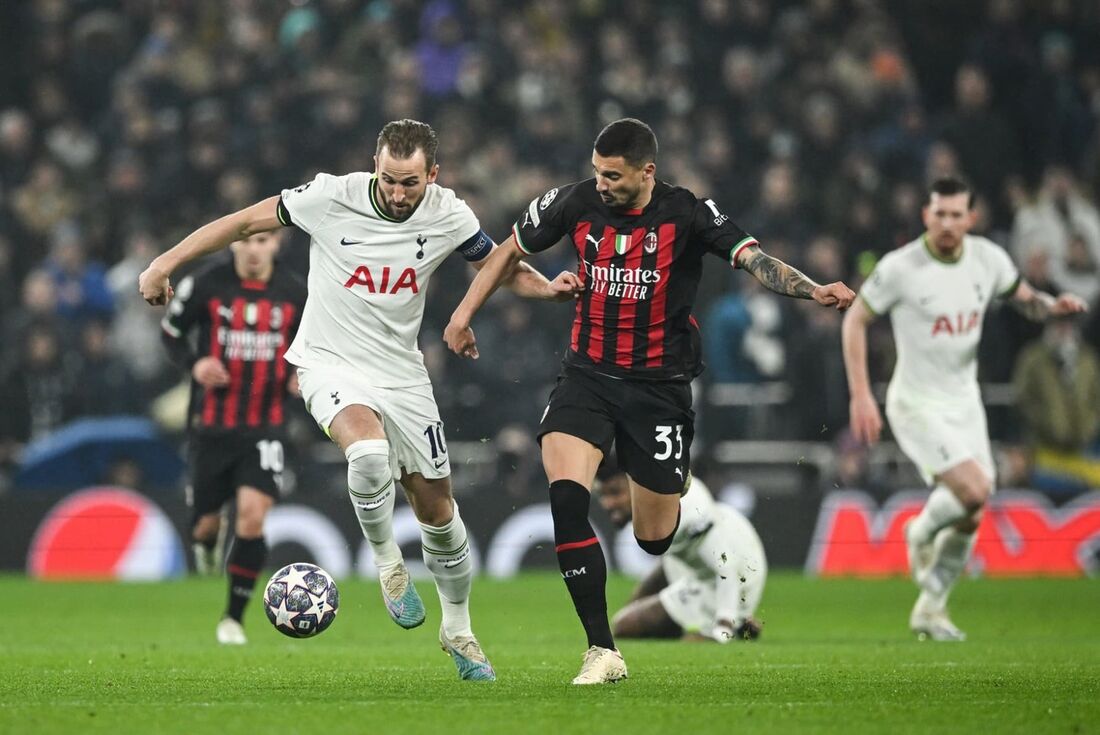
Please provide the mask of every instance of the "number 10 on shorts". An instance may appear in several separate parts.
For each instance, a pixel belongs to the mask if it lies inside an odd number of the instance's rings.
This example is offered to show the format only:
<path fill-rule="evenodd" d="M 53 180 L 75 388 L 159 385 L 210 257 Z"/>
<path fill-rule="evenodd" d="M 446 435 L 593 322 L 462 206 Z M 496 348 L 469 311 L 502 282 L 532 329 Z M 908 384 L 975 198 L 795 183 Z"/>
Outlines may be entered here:
<path fill-rule="evenodd" d="M 658 443 L 660 448 L 654 455 L 654 459 L 659 460 L 666 460 L 672 457 L 678 460 L 682 458 L 683 452 L 682 430 L 683 426 L 682 424 L 675 425 L 657 425 L 655 439 Z M 673 432 L 675 435 L 676 450 L 673 456 Z"/>

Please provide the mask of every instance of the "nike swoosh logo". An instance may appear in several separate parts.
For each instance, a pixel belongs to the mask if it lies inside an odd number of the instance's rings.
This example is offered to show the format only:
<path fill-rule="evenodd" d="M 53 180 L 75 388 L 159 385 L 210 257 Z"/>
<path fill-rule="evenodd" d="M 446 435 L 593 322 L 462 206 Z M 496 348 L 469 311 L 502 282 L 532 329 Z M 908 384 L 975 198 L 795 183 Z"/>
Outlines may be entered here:
<path fill-rule="evenodd" d="M 341 245 L 346 246 L 354 245 L 363 243 L 363 241 L 351 240 L 346 239 L 348 238 L 343 238 L 339 241 Z"/>
<path fill-rule="evenodd" d="M 436 469 L 442 468 L 441 467 L 445 464 L 447 460 L 445 459 L 435 463 L 433 463 Z"/>
<path fill-rule="evenodd" d="M 598 240 L 593 237 L 589 234 L 590 235 L 586 235 L 586 240 L 591 241 L 595 246 L 598 249 L 604 238 L 602 237 Z"/>

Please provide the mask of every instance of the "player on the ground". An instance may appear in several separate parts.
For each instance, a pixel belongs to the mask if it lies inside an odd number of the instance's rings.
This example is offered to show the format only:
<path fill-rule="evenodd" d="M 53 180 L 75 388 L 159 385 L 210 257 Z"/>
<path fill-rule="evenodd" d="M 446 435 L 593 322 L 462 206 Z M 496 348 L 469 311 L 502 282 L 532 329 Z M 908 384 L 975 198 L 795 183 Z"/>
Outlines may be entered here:
<path fill-rule="evenodd" d="M 679 521 L 680 498 L 689 465 L 693 425 L 690 380 L 701 371 L 698 327 L 691 312 L 706 252 L 748 271 L 773 291 L 845 309 L 855 294 L 840 282 L 821 287 L 795 269 L 763 253 L 755 240 L 736 226 L 714 201 L 655 179 L 657 143 L 651 128 L 636 119 L 624 119 L 608 124 L 596 139 L 591 159 L 595 177 L 556 188 L 531 202 L 506 243 L 488 259 L 444 331 L 449 348 L 464 356 L 478 357 L 471 319 L 514 265 L 526 255 L 548 249 L 566 235 L 578 254 L 578 298 L 569 351 L 538 432 L 548 481 L 559 565 L 590 644 L 575 684 L 594 684 L 624 679 L 628 671 L 611 635 L 606 606 L 606 569 L 602 550 L 588 520 L 589 489 L 601 460 L 614 443 L 621 466 L 630 478 L 635 535 L 641 548 L 657 556 L 669 548 Z"/>
<path fill-rule="evenodd" d="M 898 444 L 915 464 L 932 491 L 923 509 L 905 528 L 910 570 L 921 592 L 910 614 L 910 628 L 920 636 L 949 642 L 966 639 L 947 614 L 946 600 L 972 553 L 982 512 L 994 489 L 995 471 L 977 377 L 977 354 L 984 314 L 993 299 L 1004 298 L 1029 317 L 1040 321 L 1048 316 L 1084 311 L 1084 301 L 1068 293 L 1056 298 L 1038 291 L 1022 280 L 1006 252 L 988 239 L 967 234 L 975 220 L 972 191 L 963 180 L 948 177 L 933 182 L 923 211 L 924 235 L 882 258 L 843 321 L 843 351 L 850 391 L 850 424 L 855 437 L 869 444 L 877 441 L 883 424 L 869 382 L 866 360 L 866 327 L 878 315 L 889 313 L 897 347 L 897 362 L 886 396 L 886 413 Z"/>
<path fill-rule="evenodd" d="M 305 282 L 275 262 L 280 240 L 279 233 L 261 232 L 232 243 L 232 259 L 213 263 L 181 281 L 162 323 L 163 339 L 176 363 L 188 368 L 192 377 L 189 423 L 191 480 L 187 499 L 193 513 L 191 526 L 196 569 L 201 573 L 215 573 L 221 564 L 216 552 L 220 533 L 225 533 L 220 512 L 230 498 L 236 501 L 235 537 L 225 565 L 229 580 L 227 609 L 216 629 L 217 642 L 230 645 L 247 643 L 241 619 L 267 555 L 262 524 L 279 495 L 284 465 L 283 434 L 285 395 L 296 390 L 296 382 L 283 357 L 296 333 L 306 297 Z"/>
<path fill-rule="evenodd" d="M 373 550 L 387 610 L 396 624 L 409 629 L 425 621 L 424 609 L 391 532 L 397 477 L 421 525 L 423 558 L 435 581 L 442 607 L 441 645 L 452 657 L 462 679 L 491 680 L 496 676 L 471 629 L 468 601 L 473 573 L 466 528 L 452 498 L 449 461 L 443 427 L 417 341 L 428 279 L 445 258 L 457 251 L 476 268 L 483 268 L 494 245 L 468 206 L 450 190 L 437 185 L 437 135 L 426 123 L 403 119 L 386 124 L 378 136 L 374 173 L 359 172 L 341 176 L 320 173 L 314 180 L 204 226 L 154 261 L 140 278 L 141 294 L 151 303 L 163 303 L 171 294 L 168 277 L 180 264 L 253 233 L 294 225 L 311 236 L 309 292 L 299 332 L 285 358 L 297 367 L 301 393 L 312 416 L 347 456 L 349 494 L 360 524 Z M 522 296 L 570 300 L 572 274 L 563 274 L 552 283 L 527 266 L 507 273 L 512 288 Z"/>
<path fill-rule="evenodd" d="M 717 502 L 703 482 L 688 474 L 690 489 L 681 500 L 681 521 L 668 550 L 654 569 L 635 589 L 628 604 L 612 617 L 612 633 L 619 638 L 675 638 L 713 640 L 720 643 L 756 639 L 761 633 L 761 625 L 753 616 L 762 596 L 767 570 L 763 544 L 749 520 L 730 506 Z M 629 481 L 626 474 L 603 466 L 593 492 L 615 525 L 621 528 L 631 522 L 632 513 Z"/>

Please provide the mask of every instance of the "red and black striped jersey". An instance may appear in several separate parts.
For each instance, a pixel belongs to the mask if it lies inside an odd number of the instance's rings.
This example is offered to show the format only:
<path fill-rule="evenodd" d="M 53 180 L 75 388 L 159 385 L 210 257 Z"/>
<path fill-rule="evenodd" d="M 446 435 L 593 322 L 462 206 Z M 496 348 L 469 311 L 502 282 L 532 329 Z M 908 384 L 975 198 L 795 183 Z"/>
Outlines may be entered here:
<path fill-rule="evenodd" d="M 641 210 L 610 209 L 597 194 L 594 178 L 553 189 L 533 201 L 512 229 L 519 248 L 528 254 L 546 250 L 566 235 L 578 254 L 578 276 L 586 288 L 577 303 L 566 364 L 590 368 L 618 377 L 666 380 L 689 380 L 703 371 L 698 326 L 691 313 L 701 276 L 703 255 L 709 252 L 736 266 L 739 250 L 757 243 L 707 199 L 699 199 L 691 191 L 657 181 L 650 202 Z"/>
<path fill-rule="evenodd" d="M 226 387 L 207 390 L 192 379 L 189 424 L 193 431 L 205 433 L 222 431 L 263 430 L 282 426 L 289 368 L 284 356 L 297 330 L 306 297 L 304 281 L 278 264 L 268 282 L 240 279 L 231 260 L 215 263 L 180 280 L 162 323 L 164 341 L 175 359 L 189 368 L 204 355 L 218 357 L 229 372 L 231 382 Z"/>

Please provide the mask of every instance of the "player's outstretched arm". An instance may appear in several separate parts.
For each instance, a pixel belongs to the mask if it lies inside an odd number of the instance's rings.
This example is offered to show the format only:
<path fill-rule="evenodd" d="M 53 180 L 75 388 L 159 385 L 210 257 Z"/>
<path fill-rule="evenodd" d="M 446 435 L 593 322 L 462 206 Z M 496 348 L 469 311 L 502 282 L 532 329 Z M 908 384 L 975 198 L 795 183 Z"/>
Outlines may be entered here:
<path fill-rule="evenodd" d="M 797 298 L 812 299 L 823 306 L 834 306 L 839 310 L 848 309 L 855 297 L 854 292 L 841 282 L 820 285 L 790 265 L 765 253 L 757 246 L 753 245 L 744 249 L 738 257 L 738 266 L 749 272 L 768 289 L 776 293 Z"/>
<path fill-rule="evenodd" d="M 507 278 L 524 255 L 515 242 L 514 236 L 510 236 L 502 245 L 498 247 L 484 260 L 466 294 L 453 313 L 451 319 L 444 332 L 444 339 L 450 349 L 458 355 L 475 359 L 479 357 L 473 331 L 470 326 L 474 316 L 492 294 Z"/>
<path fill-rule="evenodd" d="M 1087 302 L 1073 294 L 1064 293 L 1056 297 L 1036 289 L 1022 279 L 1011 297 L 1011 303 L 1018 311 L 1028 318 L 1035 321 L 1043 321 L 1052 316 L 1060 316 L 1083 312 L 1087 311 Z"/>
<path fill-rule="evenodd" d="M 842 324 L 842 349 L 850 396 L 850 428 L 857 440 L 869 445 L 878 441 L 882 427 L 881 415 L 871 389 L 867 364 L 867 327 L 875 316 L 861 299 L 857 299 L 845 315 Z"/>
<path fill-rule="evenodd" d="M 549 280 L 526 262 L 520 260 L 515 262 L 513 269 L 505 277 L 502 284 L 520 297 L 556 301 L 567 301 L 576 297 L 584 288 L 575 274 L 567 271 L 560 273 L 553 281 Z M 476 270 L 480 271 L 488 259 L 472 263 Z"/>
<path fill-rule="evenodd" d="M 180 265 L 207 254 L 225 248 L 231 243 L 261 232 L 272 231 L 283 226 L 275 213 L 280 196 L 273 196 L 249 207 L 214 221 L 193 232 L 172 248 L 158 256 L 139 277 L 139 290 L 143 298 L 152 305 L 164 304 L 172 297 L 173 291 L 169 280 L 171 275 Z"/>

